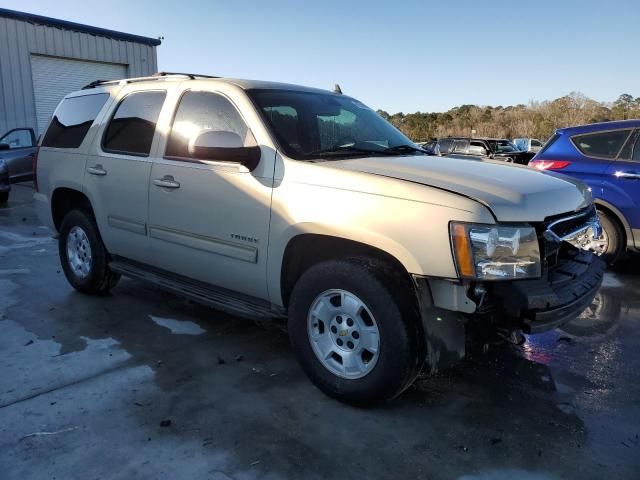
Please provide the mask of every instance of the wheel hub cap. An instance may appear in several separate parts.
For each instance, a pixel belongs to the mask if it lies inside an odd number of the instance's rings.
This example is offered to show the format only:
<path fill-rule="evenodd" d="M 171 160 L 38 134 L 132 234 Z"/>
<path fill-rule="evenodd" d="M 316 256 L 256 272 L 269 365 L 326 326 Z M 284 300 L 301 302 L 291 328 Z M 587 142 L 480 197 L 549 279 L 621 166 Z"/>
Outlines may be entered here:
<path fill-rule="evenodd" d="M 68 264 L 75 275 L 81 278 L 87 277 L 90 273 L 92 262 L 92 256 L 90 243 L 85 231 L 80 226 L 74 226 L 71 229 L 67 238 L 66 247 Z"/>
<path fill-rule="evenodd" d="M 322 365 L 334 374 L 343 378 L 354 379 L 363 377 L 371 371 L 377 362 L 380 346 L 379 330 L 374 318 L 367 306 L 356 295 L 344 290 L 334 289 L 323 292 L 312 302 L 308 316 L 308 334 L 313 351 Z"/>

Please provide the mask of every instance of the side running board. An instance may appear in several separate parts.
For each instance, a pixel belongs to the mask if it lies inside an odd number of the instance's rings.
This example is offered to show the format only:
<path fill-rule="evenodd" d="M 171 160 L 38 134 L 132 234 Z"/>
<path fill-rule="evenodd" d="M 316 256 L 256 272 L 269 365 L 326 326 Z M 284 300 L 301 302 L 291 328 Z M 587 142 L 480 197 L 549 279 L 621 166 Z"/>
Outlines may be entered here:
<path fill-rule="evenodd" d="M 286 309 L 260 299 L 228 290 L 152 267 L 118 257 L 109 263 L 109 269 L 125 276 L 151 283 L 163 289 L 197 302 L 231 314 L 254 319 L 269 317 L 273 318 L 286 317 Z"/>

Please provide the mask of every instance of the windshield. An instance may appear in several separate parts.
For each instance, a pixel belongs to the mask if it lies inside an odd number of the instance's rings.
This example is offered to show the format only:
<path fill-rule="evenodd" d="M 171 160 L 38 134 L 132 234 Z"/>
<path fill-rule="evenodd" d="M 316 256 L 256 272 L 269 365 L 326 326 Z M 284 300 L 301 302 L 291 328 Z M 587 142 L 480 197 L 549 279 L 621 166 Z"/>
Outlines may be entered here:
<path fill-rule="evenodd" d="M 519 150 L 516 145 L 511 142 L 507 140 L 492 140 L 488 142 L 495 153 L 509 153 L 518 152 Z"/>
<path fill-rule="evenodd" d="M 338 94 L 270 89 L 268 90 L 249 90 L 248 93 L 263 113 L 270 129 L 276 138 L 280 146 L 289 157 L 300 160 L 308 160 L 330 158 L 361 157 L 370 154 L 413 154 L 421 150 L 403 134 L 374 111 L 360 102 L 350 97 Z"/>

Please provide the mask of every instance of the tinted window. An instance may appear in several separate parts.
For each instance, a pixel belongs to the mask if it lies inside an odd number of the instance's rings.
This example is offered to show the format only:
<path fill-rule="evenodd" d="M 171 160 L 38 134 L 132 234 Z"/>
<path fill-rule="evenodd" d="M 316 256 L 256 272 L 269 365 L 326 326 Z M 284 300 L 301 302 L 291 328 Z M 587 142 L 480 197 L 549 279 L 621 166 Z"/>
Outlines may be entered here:
<path fill-rule="evenodd" d="M 164 91 L 145 91 L 130 94 L 124 98 L 118 106 L 108 126 L 103 139 L 103 149 L 107 151 L 128 154 L 145 156 L 149 155 L 158 117 L 166 94 Z"/>
<path fill-rule="evenodd" d="M 177 109 L 168 142 L 165 155 L 169 157 L 176 157 L 187 158 L 192 157 L 189 152 L 189 142 L 194 140 L 200 134 L 206 131 L 225 131 L 235 133 L 241 137 L 245 145 L 254 144 L 253 137 L 248 128 L 233 105 L 224 97 L 218 94 L 207 92 L 186 92 L 183 96 Z"/>
<path fill-rule="evenodd" d="M 14 130 L 8 133 L 0 139 L 0 144 L 4 144 L 9 145 L 10 150 L 11 149 L 28 148 L 33 146 L 33 138 L 30 130 L 26 129 L 17 129 L 19 130 Z"/>
<path fill-rule="evenodd" d="M 536 140 L 531 140 L 531 146 L 536 147 L 541 147 L 542 145 L 542 143 Z"/>
<path fill-rule="evenodd" d="M 56 110 L 43 140 L 42 145 L 46 147 L 67 148 L 78 148 L 81 144 L 99 112 L 107 100 L 109 95 L 105 93 L 98 94 L 74 97 L 63 100 Z"/>
<path fill-rule="evenodd" d="M 632 153 L 630 157 L 633 161 L 637 161 L 640 162 L 640 132 L 636 132 L 635 135 L 635 140 Z"/>
<path fill-rule="evenodd" d="M 630 136 L 625 145 L 618 156 L 619 159 L 624 160 L 631 160 L 634 152 L 634 145 L 638 137 L 639 131 L 634 131 L 634 133 Z"/>
<path fill-rule="evenodd" d="M 572 139 L 577 148 L 586 155 L 598 157 L 612 158 L 617 155 L 629 134 L 629 130 L 614 131 L 575 136 Z"/>
<path fill-rule="evenodd" d="M 506 140 L 492 140 L 488 142 L 493 149 L 495 153 L 510 153 L 517 152 L 518 148 L 513 143 Z"/>

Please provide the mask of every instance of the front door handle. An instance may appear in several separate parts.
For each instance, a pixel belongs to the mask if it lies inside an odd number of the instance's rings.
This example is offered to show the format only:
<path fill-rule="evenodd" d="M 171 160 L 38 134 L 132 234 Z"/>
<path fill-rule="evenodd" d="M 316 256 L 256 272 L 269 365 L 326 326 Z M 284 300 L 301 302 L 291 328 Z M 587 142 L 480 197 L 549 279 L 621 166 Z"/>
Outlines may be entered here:
<path fill-rule="evenodd" d="M 103 176 L 107 174 L 107 171 L 99 164 L 96 165 L 87 169 L 88 173 L 93 174 L 91 175 Z"/>
<path fill-rule="evenodd" d="M 176 181 L 175 181 L 173 177 L 169 175 L 167 175 L 160 179 L 154 179 L 153 181 L 154 185 L 159 186 L 157 187 L 168 188 L 173 189 L 180 188 L 180 183 Z"/>
<path fill-rule="evenodd" d="M 617 171 L 614 175 L 618 178 L 620 178 L 636 180 L 640 179 L 640 174 L 635 172 L 630 172 Z"/>

